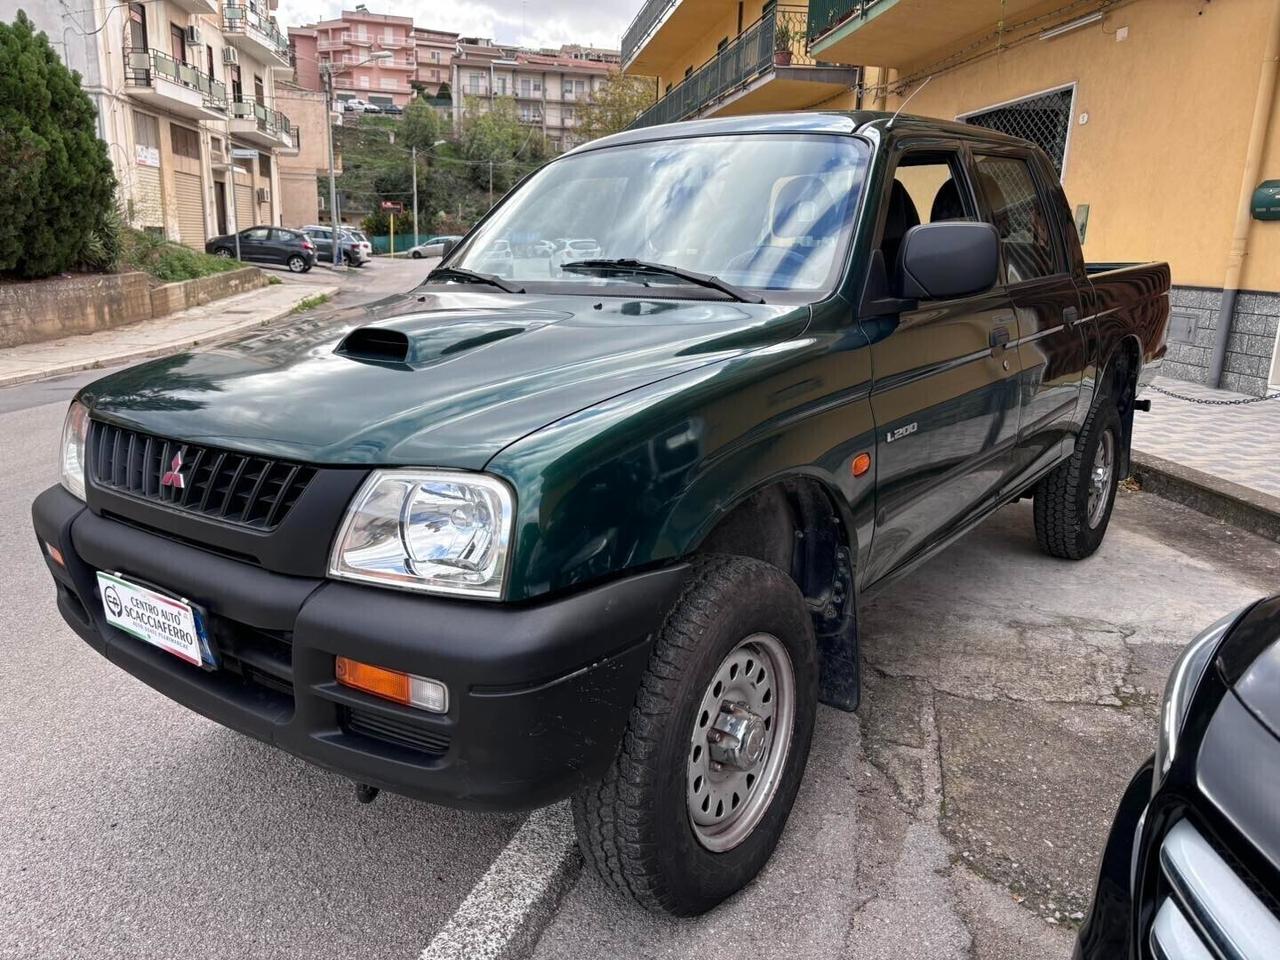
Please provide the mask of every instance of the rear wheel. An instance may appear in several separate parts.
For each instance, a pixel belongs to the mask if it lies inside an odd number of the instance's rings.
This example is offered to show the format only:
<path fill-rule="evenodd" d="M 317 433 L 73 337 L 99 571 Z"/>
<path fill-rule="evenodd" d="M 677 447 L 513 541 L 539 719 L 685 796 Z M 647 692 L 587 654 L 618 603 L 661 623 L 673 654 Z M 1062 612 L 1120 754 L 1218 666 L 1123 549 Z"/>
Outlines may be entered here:
<path fill-rule="evenodd" d="M 421 259 L 422 255 L 421 251 L 415 249 L 411 253 L 411 257 L 414 259 Z"/>
<path fill-rule="evenodd" d="M 304 272 L 308 269 L 308 265 L 304 257 L 296 254 L 289 257 L 287 261 L 287 266 L 290 271 L 296 273 L 300 273 Z"/>
<path fill-rule="evenodd" d="M 1114 402 L 1109 396 L 1102 396 L 1088 418 L 1071 457 L 1062 463 L 1037 486 L 1034 496 L 1034 519 L 1037 541 L 1041 549 L 1051 556 L 1076 560 L 1091 556 L 1100 545 L 1108 527 L 1118 485 L 1122 430 L 1120 418 Z"/>
<path fill-rule="evenodd" d="M 587 861 L 609 885 L 652 910 L 687 916 L 704 913 L 749 883 L 769 859 L 790 813 L 807 761 L 817 704 L 817 664 L 811 621 L 800 593 L 790 578 L 771 565 L 753 559 L 719 556 L 701 559 L 656 638 L 617 759 L 600 782 L 581 791 L 573 805 L 579 841 Z"/>

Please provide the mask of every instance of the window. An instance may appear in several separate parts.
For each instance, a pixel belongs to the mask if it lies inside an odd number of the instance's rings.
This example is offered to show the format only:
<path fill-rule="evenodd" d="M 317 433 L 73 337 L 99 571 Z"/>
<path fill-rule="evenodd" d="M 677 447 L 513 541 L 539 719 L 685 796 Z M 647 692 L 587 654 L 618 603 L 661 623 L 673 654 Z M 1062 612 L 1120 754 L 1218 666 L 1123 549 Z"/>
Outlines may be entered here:
<path fill-rule="evenodd" d="M 138 49 L 144 49 L 148 47 L 145 7 L 143 3 L 129 3 L 128 41 L 131 47 Z"/>
<path fill-rule="evenodd" d="M 206 45 L 207 74 L 210 79 L 215 79 L 215 61 L 213 49 L 211 45 Z"/>
<path fill-rule="evenodd" d="M 299 241 L 301 238 L 297 232 L 289 230 L 279 229 L 278 228 L 271 231 L 273 242 L 288 242 Z"/>
<path fill-rule="evenodd" d="M 241 74 L 239 66 L 230 66 L 229 76 L 232 95 L 233 100 L 237 102 L 242 101 L 243 94 Z"/>
<path fill-rule="evenodd" d="M 575 94 L 575 98 L 585 92 L 585 82 L 582 80 L 575 80 L 574 82 Z"/>
<path fill-rule="evenodd" d="M 519 82 L 520 84 L 520 96 L 527 97 L 531 96 L 532 86 L 530 78 L 521 78 Z"/>
<path fill-rule="evenodd" d="M 507 77 L 495 77 L 495 92 L 499 95 L 505 96 L 507 92 Z"/>
<path fill-rule="evenodd" d="M 242 239 L 256 241 L 267 241 L 270 232 L 268 228 L 264 227 L 255 227 L 244 231 L 241 235 Z"/>
<path fill-rule="evenodd" d="M 967 123 L 992 129 L 1030 141 L 1038 145 L 1048 154 L 1059 174 L 1063 173 L 1068 137 L 1071 129 L 1073 89 L 1069 88 L 1030 97 L 961 118 Z"/>
<path fill-rule="evenodd" d="M 170 28 L 170 53 L 174 60 L 180 63 L 186 63 L 186 56 L 185 33 L 184 29 L 176 24 L 171 23 Z"/>
<path fill-rule="evenodd" d="M 259 174 L 265 179 L 269 179 L 271 175 L 271 161 L 269 155 L 260 153 L 258 158 Z"/>
<path fill-rule="evenodd" d="M 259 75 L 254 75 L 254 94 L 256 102 L 260 105 L 265 105 L 264 87 L 263 78 Z"/>
<path fill-rule="evenodd" d="M 960 160 L 955 153 L 919 152 L 905 155 L 895 170 L 880 245 L 888 275 L 894 276 L 897 270 L 899 250 L 907 232 L 917 225 L 949 220 L 972 219 L 974 211 L 973 201 L 963 183 Z"/>
<path fill-rule="evenodd" d="M 221 160 L 223 156 L 223 142 L 221 138 L 217 137 L 211 137 L 210 141 L 211 147 L 211 155 L 216 160 Z"/>
<path fill-rule="evenodd" d="M 173 155 L 196 160 L 200 160 L 199 138 L 196 132 L 187 128 L 170 123 L 172 149 Z"/>
<path fill-rule="evenodd" d="M 992 221 L 999 232 L 1007 282 L 1014 284 L 1061 272 L 1050 229 L 1051 220 L 1036 187 L 1034 178 L 1026 160 L 1017 157 L 981 155 L 976 157 L 978 189 L 982 194 L 990 211 Z"/>

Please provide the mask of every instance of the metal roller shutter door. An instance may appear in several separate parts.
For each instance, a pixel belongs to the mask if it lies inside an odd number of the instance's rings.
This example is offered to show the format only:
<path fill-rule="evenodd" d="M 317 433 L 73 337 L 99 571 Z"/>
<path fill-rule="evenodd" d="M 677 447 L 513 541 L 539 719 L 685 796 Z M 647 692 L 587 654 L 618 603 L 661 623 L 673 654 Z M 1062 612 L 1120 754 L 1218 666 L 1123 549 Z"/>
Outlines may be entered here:
<path fill-rule="evenodd" d="M 256 225 L 256 220 L 254 209 L 252 186 L 243 184 L 235 184 L 237 230 L 244 230 Z"/>
<path fill-rule="evenodd" d="M 205 217 L 202 184 L 199 175 L 175 171 L 175 191 L 177 204 L 179 235 L 182 243 L 197 250 L 204 250 L 205 232 Z"/>

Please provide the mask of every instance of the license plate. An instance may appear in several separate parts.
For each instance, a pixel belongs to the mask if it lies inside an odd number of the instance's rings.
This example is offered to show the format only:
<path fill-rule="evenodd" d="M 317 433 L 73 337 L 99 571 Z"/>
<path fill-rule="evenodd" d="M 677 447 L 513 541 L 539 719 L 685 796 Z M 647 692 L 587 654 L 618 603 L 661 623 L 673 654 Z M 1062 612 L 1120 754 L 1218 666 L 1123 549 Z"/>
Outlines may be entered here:
<path fill-rule="evenodd" d="M 110 624 L 197 667 L 214 662 L 203 628 L 203 617 L 199 609 L 187 602 L 111 574 L 99 572 L 97 578 L 105 615 Z"/>

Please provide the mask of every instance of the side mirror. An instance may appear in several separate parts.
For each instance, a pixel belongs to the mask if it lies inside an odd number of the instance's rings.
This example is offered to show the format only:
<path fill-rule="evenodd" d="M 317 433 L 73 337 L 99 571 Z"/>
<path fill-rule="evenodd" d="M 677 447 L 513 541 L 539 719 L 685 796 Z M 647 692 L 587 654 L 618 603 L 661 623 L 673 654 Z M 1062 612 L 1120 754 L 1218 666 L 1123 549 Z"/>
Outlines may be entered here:
<path fill-rule="evenodd" d="M 999 235 L 991 224 L 967 221 L 944 221 L 913 227 L 904 236 L 898 259 L 898 274 L 902 297 L 908 299 L 931 300 L 952 299 L 981 293 L 995 285 L 999 277 Z"/>
<path fill-rule="evenodd" d="M 447 239 L 442 242 L 442 249 L 441 258 L 448 257 L 457 244 L 458 242 L 454 240 Z"/>

